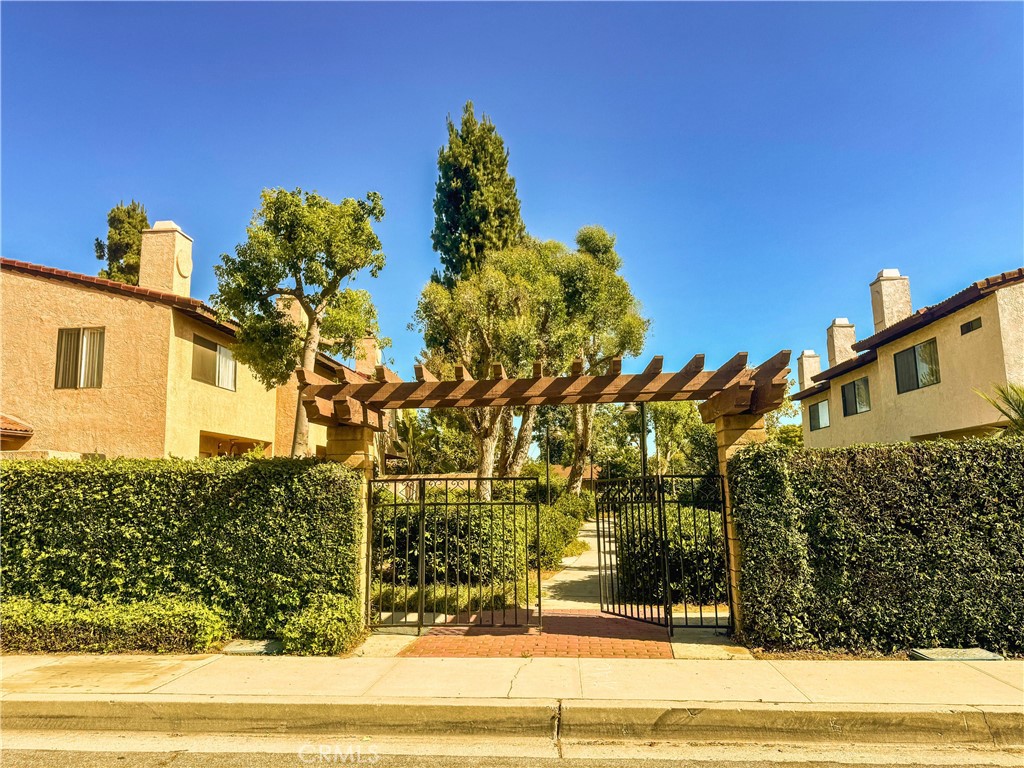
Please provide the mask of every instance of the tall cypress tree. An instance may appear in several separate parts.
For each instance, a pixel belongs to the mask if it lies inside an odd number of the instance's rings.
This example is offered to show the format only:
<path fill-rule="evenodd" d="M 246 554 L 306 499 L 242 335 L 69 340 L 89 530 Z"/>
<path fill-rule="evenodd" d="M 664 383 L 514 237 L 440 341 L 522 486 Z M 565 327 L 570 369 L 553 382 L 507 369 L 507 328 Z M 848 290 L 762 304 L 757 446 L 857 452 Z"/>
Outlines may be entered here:
<path fill-rule="evenodd" d="M 508 152 L 494 125 L 484 114 L 478 122 L 471 100 L 465 104 L 460 127 L 456 127 L 451 118 L 447 118 L 449 144 L 439 150 L 438 162 L 439 174 L 434 202 L 435 224 L 431 236 L 434 250 L 439 253 L 444 270 L 443 281 L 449 284 L 479 267 L 487 251 L 501 250 L 521 241 L 526 236 L 514 179 L 508 172 Z"/>
<path fill-rule="evenodd" d="M 138 285 L 141 248 L 141 233 L 150 226 L 145 206 L 133 199 L 127 206 L 122 202 L 110 210 L 107 217 L 108 233 L 106 242 L 97 237 L 94 246 L 97 259 L 107 262 L 107 267 L 100 270 L 99 276 L 108 279 L 133 285 Z"/>

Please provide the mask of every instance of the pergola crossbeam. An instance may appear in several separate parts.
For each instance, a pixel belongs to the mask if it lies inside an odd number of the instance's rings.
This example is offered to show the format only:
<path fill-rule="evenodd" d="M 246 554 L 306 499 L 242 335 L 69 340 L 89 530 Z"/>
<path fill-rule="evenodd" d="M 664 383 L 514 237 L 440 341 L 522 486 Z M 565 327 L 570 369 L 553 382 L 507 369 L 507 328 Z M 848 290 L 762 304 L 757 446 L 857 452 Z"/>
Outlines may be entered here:
<path fill-rule="evenodd" d="M 591 404 L 696 400 L 704 402 L 701 411 L 706 422 L 720 415 L 747 413 L 758 415 L 779 407 L 785 394 L 790 351 L 781 351 L 754 369 L 747 366 L 747 353 L 738 353 L 717 370 L 704 370 L 704 355 L 695 355 L 680 371 L 664 373 L 662 356 L 655 356 L 641 374 L 621 374 L 621 358 L 611 359 L 607 375 L 582 375 L 583 359 L 574 360 L 570 376 L 544 376 L 540 362 L 534 363 L 532 378 L 508 378 L 502 365 L 493 365 L 490 379 L 473 380 L 465 366 L 456 366 L 454 379 L 438 381 L 423 365 L 415 365 L 416 381 L 407 383 L 386 369 L 377 371 L 377 381 L 357 380 L 332 383 L 312 374 L 300 375 L 303 402 L 311 421 L 330 424 L 353 423 L 380 429 L 385 422 L 371 414 L 400 408 L 451 408 Z"/>

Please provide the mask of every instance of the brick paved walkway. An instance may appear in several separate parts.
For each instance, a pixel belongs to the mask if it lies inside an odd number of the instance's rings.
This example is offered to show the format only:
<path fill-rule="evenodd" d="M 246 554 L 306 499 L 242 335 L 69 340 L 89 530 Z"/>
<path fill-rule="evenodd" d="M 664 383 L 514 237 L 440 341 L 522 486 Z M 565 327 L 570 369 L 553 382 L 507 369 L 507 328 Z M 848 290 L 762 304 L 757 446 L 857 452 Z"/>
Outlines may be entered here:
<path fill-rule="evenodd" d="M 563 611 L 544 612 L 542 633 L 535 628 L 509 627 L 434 627 L 403 650 L 399 655 L 417 657 L 525 657 L 671 659 L 673 655 L 665 628 L 594 611 Z"/>

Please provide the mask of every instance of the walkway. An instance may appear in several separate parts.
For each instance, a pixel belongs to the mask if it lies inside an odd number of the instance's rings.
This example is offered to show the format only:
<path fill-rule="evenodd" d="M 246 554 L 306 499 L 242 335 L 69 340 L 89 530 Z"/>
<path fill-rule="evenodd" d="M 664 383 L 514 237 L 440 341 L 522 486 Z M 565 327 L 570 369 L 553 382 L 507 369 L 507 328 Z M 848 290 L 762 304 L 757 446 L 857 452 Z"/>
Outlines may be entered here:
<path fill-rule="evenodd" d="M 671 641 L 665 627 L 600 612 L 601 603 L 596 522 L 588 521 L 582 527 L 579 537 L 589 548 L 576 557 L 563 560 L 562 569 L 542 582 L 543 632 L 533 628 L 507 627 L 434 627 L 397 654 L 404 657 L 465 658 L 529 658 L 656 659 L 691 658 L 727 659 L 751 658 L 746 649 L 733 645 L 712 630 L 678 630 Z"/>

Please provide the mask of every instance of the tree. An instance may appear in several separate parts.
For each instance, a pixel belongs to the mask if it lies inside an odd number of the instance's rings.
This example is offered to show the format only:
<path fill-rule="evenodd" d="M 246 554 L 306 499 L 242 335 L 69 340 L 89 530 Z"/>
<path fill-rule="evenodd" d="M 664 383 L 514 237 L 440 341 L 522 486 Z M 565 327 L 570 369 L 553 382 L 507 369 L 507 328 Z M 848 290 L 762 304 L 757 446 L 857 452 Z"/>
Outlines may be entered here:
<path fill-rule="evenodd" d="M 415 325 L 423 331 L 425 350 L 421 358 L 430 370 L 450 377 L 456 365 L 461 366 L 475 379 L 491 378 L 494 365 L 502 365 L 509 376 L 530 376 L 534 361 L 540 361 L 550 372 L 563 368 L 575 344 L 566 322 L 564 294 L 555 266 L 566 250 L 560 243 L 528 240 L 515 247 L 489 254 L 487 260 L 472 273 L 448 285 L 431 281 L 423 290 L 415 316 Z M 479 458 L 478 477 L 495 475 L 496 451 L 502 430 L 510 430 L 509 419 L 502 424 L 503 412 L 511 415 L 511 408 L 470 408 L 464 413 Z M 524 408 L 521 426 L 507 458 L 511 475 L 527 459 L 535 408 Z"/>
<path fill-rule="evenodd" d="M 611 360 L 615 357 L 640 354 L 650 322 L 642 316 L 639 301 L 634 297 L 627 281 L 619 272 L 623 264 L 615 249 L 615 236 L 596 225 L 580 228 L 576 236 L 577 250 L 558 264 L 560 278 L 565 296 L 566 310 L 575 335 L 576 353 L 584 359 L 584 373 L 596 375 L 606 372 Z M 581 491 L 586 459 L 590 454 L 595 405 L 578 405 L 574 407 L 574 456 L 568 482 L 568 491 L 576 495 Z"/>
<path fill-rule="evenodd" d="M 431 236 L 433 247 L 440 255 L 444 273 L 441 279 L 450 286 L 453 281 L 471 273 L 482 265 L 486 253 L 503 250 L 520 243 L 526 236 L 514 179 L 508 172 L 508 152 L 493 123 L 484 114 L 480 122 L 475 118 L 472 101 L 465 104 L 460 127 L 456 127 L 449 115 L 447 119 L 448 145 L 439 149 L 438 162 L 439 175 L 434 201 L 435 223 Z"/>
<path fill-rule="evenodd" d="M 366 268 L 376 278 L 386 261 L 372 224 L 385 216 L 380 194 L 370 191 L 364 200 L 347 198 L 336 204 L 314 192 L 278 188 L 263 190 L 260 204 L 247 229 L 247 241 L 237 246 L 234 255 L 223 254 L 215 269 L 219 293 L 211 299 L 222 315 L 239 326 L 233 353 L 268 389 L 288 382 L 297 366 L 312 372 L 320 349 L 347 357 L 355 356 L 355 341 L 378 330 L 376 312 L 368 292 L 347 287 L 357 274 Z M 308 452 L 308 422 L 300 401 L 296 415 L 292 454 L 298 456 Z M 300 305 L 306 323 L 296 324 L 277 299 L 288 297 Z"/>
<path fill-rule="evenodd" d="M 106 261 L 107 266 L 99 271 L 100 277 L 132 285 L 138 285 L 142 234 L 150 225 L 145 207 L 134 199 L 127 205 L 121 202 L 110 210 L 107 215 L 108 231 L 106 241 L 96 237 L 94 245 L 97 260 Z"/>

